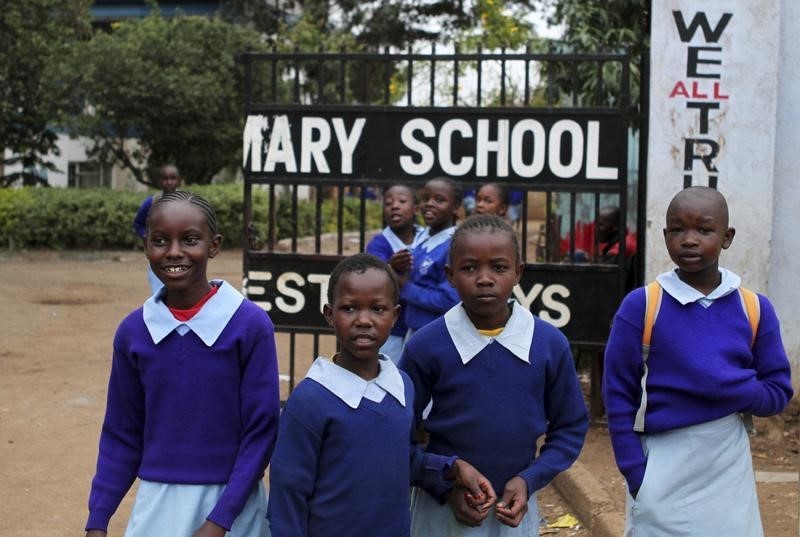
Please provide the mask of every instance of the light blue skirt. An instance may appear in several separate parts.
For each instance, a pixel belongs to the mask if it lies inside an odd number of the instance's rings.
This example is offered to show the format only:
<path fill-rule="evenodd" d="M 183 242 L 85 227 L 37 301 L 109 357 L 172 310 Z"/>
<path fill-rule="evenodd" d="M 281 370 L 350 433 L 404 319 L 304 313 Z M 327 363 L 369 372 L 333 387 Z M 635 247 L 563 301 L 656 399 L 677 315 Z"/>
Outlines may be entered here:
<path fill-rule="evenodd" d="M 737 537 L 763 537 L 748 436 L 740 416 L 735 414 L 714 421 L 642 437 L 642 443 L 648 460 L 642 484 L 635 500 L 628 493 L 625 537 L 705 537 L 714 536 Z"/>
<path fill-rule="evenodd" d="M 538 523 L 539 519 L 536 493 L 530 496 L 528 503 L 528 510 L 518 527 L 513 528 L 500 523 L 495 516 L 494 509 L 479 527 L 470 527 L 463 525 L 457 521 L 448 504 L 440 505 L 430 494 L 419 488 L 414 488 L 412 492 L 411 503 L 412 520 L 411 525 L 411 537 L 538 537 Z"/>
<path fill-rule="evenodd" d="M 125 533 L 125 537 L 190 537 L 206 520 L 207 515 L 212 511 L 224 489 L 225 485 L 189 485 L 160 483 L 141 480 L 139 485 L 131 515 Z M 262 480 L 252 491 L 242 511 L 227 534 L 228 537 L 265 537 L 269 536 L 266 518 L 266 492 Z"/>

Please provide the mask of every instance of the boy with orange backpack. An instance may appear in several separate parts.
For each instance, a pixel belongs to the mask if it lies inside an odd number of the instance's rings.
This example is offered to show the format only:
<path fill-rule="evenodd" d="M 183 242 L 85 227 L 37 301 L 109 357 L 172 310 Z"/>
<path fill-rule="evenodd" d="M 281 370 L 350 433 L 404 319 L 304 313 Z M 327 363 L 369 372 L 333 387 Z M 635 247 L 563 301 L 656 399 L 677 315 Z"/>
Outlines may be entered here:
<path fill-rule="evenodd" d="M 763 536 L 748 439 L 741 413 L 768 416 L 782 412 L 792 395 L 790 368 L 773 307 L 765 297 L 742 289 L 737 275 L 719 266 L 719 254 L 730 246 L 736 230 L 728 226 L 728 206 L 723 196 L 713 188 L 693 187 L 677 193 L 668 206 L 664 236 L 668 252 L 677 269 L 658 276 L 655 284 L 632 291 L 617 310 L 606 350 L 603 392 L 615 458 L 629 488 L 625 536 L 724 535 L 731 537 Z"/>

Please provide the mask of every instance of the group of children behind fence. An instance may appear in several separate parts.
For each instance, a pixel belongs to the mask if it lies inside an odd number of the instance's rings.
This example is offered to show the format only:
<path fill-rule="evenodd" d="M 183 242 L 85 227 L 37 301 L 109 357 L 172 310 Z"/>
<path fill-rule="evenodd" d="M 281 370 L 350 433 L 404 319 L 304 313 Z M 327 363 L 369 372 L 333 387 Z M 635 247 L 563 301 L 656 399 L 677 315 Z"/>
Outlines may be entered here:
<path fill-rule="evenodd" d="M 386 227 L 363 253 L 342 260 L 331 274 L 323 315 L 336 334 L 338 353 L 315 359 L 305 378 L 290 395 L 279 418 L 279 392 L 274 331 L 269 316 L 225 282 L 207 280 L 206 265 L 222 246 L 213 210 L 204 199 L 185 192 L 166 193 L 155 201 L 148 217 L 145 249 L 151 268 L 165 285 L 122 322 L 116 333 L 106 414 L 89 504 L 88 535 L 105 535 L 109 520 L 137 476 L 141 481 L 125 535 L 132 536 L 398 536 L 538 536 L 536 492 L 576 461 L 589 423 L 569 344 L 562 333 L 511 299 L 524 267 L 515 230 L 502 218 L 481 213 L 455 226 L 462 192 L 455 182 L 440 177 L 426 183 L 418 200 L 425 229 L 415 226 L 415 192 L 399 185 L 384 192 Z M 695 189 L 677 195 L 668 212 L 664 239 L 678 270 L 658 280 L 664 290 L 661 319 L 654 330 L 651 357 L 642 376 L 643 290 L 635 290 L 625 299 L 615 319 L 609 344 L 604 389 L 615 456 L 629 487 L 629 535 L 675 535 L 688 524 L 688 535 L 761 535 L 739 412 L 768 415 L 780 412 L 792 396 L 788 365 L 775 315 L 766 298 L 759 296 L 760 320 L 751 345 L 747 322 L 734 315 L 739 278 L 717 267 L 719 254 L 733 238 L 722 196 Z M 729 496 L 745 487 L 747 507 L 731 518 Z M 262 477 L 268 462 L 270 491 L 267 503 Z M 688 464 L 678 478 L 668 479 L 674 464 Z M 697 433 L 710 453 L 693 452 Z M 643 428 L 637 432 L 633 420 L 642 405 Z M 417 443 L 419 425 L 423 425 L 428 443 Z M 670 337 L 677 327 L 688 331 L 683 338 Z M 689 465 L 690 455 L 703 456 L 703 463 Z M 707 463 L 701 478 L 690 474 Z"/>

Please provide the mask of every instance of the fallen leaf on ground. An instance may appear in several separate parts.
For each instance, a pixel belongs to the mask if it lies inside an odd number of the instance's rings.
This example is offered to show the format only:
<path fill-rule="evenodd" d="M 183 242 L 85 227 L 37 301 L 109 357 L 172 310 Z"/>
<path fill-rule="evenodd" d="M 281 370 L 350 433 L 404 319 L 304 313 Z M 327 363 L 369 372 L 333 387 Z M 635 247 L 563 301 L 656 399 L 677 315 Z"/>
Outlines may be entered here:
<path fill-rule="evenodd" d="M 560 517 L 556 520 L 548 525 L 549 528 L 571 528 L 580 523 L 577 518 L 570 514 L 565 514 Z"/>

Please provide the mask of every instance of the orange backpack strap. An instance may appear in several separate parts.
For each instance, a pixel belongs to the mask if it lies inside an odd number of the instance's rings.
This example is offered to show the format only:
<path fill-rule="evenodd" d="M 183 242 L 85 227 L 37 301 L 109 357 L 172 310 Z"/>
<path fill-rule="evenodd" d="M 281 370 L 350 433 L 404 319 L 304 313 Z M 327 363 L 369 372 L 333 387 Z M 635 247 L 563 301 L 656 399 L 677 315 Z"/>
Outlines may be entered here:
<path fill-rule="evenodd" d="M 745 315 L 749 322 L 751 329 L 751 348 L 754 346 L 760 320 L 760 303 L 756 293 L 741 286 L 738 290 Z M 756 434 L 753 418 L 752 414 L 744 413 L 742 417 L 746 430 L 751 436 Z"/>
<path fill-rule="evenodd" d="M 653 327 L 659 312 L 663 293 L 660 285 L 657 281 L 653 281 L 646 286 L 645 290 L 646 300 L 644 324 L 642 338 L 642 351 L 643 373 L 641 380 L 641 396 L 639 409 L 637 411 L 633 429 L 637 432 L 644 432 L 644 422 L 647 406 L 647 393 L 648 361 Z"/>
<path fill-rule="evenodd" d="M 646 286 L 646 305 L 644 325 L 642 340 L 643 345 L 650 345 L 653 327 L 659 312 L 662 298 L 662 289 L 660 285 L 657 281 L 653 281 Z"/>
<path fill-rule="evenodd" d="M 738 289 L 744 312 L 750 324 L 752 336 L 751 339 L 751 348 L 753 347 L 757 334 L 760 318 L 760 303 L 756 293 L 746 288 L 741 287 Z"/>

